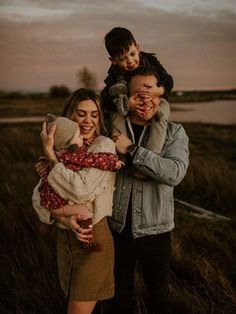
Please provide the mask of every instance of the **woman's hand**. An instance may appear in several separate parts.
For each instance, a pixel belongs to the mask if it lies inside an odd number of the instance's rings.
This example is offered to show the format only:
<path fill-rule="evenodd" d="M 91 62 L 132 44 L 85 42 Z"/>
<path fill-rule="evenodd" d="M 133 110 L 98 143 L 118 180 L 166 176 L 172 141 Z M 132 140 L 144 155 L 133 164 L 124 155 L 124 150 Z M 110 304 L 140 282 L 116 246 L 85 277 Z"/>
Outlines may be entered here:
<path fill-rule="evenodd" d="M 60 216 L 53 213 L 51 213 L 51 215 L 55 220 L 60 222 L 64 225 L 70 229 L 75 230 L 77 229 L 77 231 L 80 227 L 78 223 L 79 219 L 79 215 L 64 216 Z"/>
<path fill-rule="evenodd" d="M 52 210 L 51 213 L 52 217 L 56 220 L 59 221 L 74 232 L 77 239 L 83 242 L 88 243 L 89 243 L 92 238 L 91 233 L 91 228 L 92 230 L 93 226 L 92 224 L 88 229 L 81 228 L 78 221 L 85 220 L 92 217 L 92 214 L 86 206 L 87 205 L 81 204 L 74 204 L 72 205 L 65 205 L 64 207 L 57 209 Z"/>
<path fill-rule="evenodd" d="M 68 217 L 72 215 L 76 215 L 78 220 L 85 220 L 92 217 L 92 213 L 89 210 L 86 205 L 82 204 L 76 204 L 70 205 L 68 204 L 61 208 L 51 210 L 51 213 L 57 216 L 59 216 Z"/>
<path fill-rule="evenodd" d="M 64 216 L 56 215 L 52 213 L 52 217 L 56 220 L 60 222 L 64 225 L 70 229 L 74 232 L 77 239 L 85 243 L 89 243 L 91 240 L 93 236 L 91 235 L 91 231 L 93 227 L 93 225 L 92 225 L 87 229 L 81 228 L 79 224 L 80 219 L 81 221 L 81 216 L 79 215 Z"/>
<path fill-rule="evenodd" d="M 40 133 L 45 154 L 51 162 L 56 163 L 58 162 L 58 160 L 55 153 L 53 148 L 54 144 L 54 134 L 56 130 L 56 125 L 53 125 L 49 133 L 47 133 L 47 125 L 46 121 L 44 121 L 42 127 L 41 133 Z"/>

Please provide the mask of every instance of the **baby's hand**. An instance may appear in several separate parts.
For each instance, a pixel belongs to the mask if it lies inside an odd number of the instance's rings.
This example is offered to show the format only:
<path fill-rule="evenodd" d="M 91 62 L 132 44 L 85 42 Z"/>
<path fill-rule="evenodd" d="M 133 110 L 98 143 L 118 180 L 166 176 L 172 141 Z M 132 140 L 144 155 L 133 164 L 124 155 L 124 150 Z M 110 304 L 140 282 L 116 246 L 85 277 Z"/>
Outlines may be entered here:
<path fill-rule="evenodd" d="M 119 160 L 116 162 L 116 168 L 114 169 L 118 170 L 121 169 L 122 166 L 125 166 L 125 163 L 123 161 Z"/>

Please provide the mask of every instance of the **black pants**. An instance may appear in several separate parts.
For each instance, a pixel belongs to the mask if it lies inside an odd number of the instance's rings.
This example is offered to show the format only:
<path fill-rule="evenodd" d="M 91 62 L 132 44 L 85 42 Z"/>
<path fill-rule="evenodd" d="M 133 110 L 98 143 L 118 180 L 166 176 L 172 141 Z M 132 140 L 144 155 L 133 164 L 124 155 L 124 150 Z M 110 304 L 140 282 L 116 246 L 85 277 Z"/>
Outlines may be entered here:
<path fill-rule="evenodd" d="M 115 249 L 115 296 L 112 300 L 110 313 L 129 314 L 133 313 L 133 303 L 132 299 L 133 295 L 134 277 L 135 264 L 138 260 L 141 267 L 145 283 L 147 287 L 150 298 L 151 313 L 170 313 L 168 297 L 169 296 L 168 279 L 168 275 L 170 266 L 171 250 L 171 243 L 170 232 L 157 235 L 152 235 L 146 236 L 136 239 L 132 237 L 131 228 L 127 225 L 121 235 L 113 230 L 113 234 Z"/>

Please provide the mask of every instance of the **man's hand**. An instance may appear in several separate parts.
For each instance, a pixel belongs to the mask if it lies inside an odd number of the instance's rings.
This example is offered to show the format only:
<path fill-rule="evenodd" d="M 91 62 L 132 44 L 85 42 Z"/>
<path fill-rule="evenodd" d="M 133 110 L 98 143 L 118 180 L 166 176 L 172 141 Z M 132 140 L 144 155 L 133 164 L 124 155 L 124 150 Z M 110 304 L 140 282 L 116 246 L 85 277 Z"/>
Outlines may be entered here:
<path fill-rule="evenodd" d="M 132 143 L 132 142 L 128 137 L 121 133 L 116 133 L 114 132 L 112 136 L 112 138 L 115 143 L 116 149 L 119 153 L 123 154 L 127 154 L 127 147 L 133 144 Z"/>

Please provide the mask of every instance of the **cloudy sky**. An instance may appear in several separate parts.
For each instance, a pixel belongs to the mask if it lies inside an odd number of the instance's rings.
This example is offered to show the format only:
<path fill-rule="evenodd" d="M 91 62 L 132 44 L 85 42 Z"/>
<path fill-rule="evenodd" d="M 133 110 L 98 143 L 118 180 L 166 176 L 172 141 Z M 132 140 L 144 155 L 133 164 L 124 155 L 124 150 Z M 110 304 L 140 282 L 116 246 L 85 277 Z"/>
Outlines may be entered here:
<path fill-rule="evenodd" d="M 205 89 L 228 88 L 236 87 L 236 0 L 230 0 L 96 0 L 0 0 L 0 66 L 1 72 L 0 89 L 34 91 L 47 91 L 51 85 L 65 84 L 72 89 L 77 87 L 76 72 L 85 66 L 95 73 L 101 88 L 110 63 L 104 45 L 103 36 L 112 28 L 116 26 L 128 27 L 133 33 L 142 50 L 149 52 L 155 52 L 163 65 L 174 78 L 176 90 L 185 89 Z"/>

